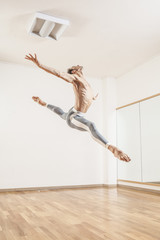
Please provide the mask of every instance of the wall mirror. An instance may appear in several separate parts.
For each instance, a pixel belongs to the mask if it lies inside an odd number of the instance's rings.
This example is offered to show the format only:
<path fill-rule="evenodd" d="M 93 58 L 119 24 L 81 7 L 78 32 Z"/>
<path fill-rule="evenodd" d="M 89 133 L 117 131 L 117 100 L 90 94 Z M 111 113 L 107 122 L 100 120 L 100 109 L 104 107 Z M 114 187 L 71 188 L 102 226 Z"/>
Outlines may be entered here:
<path fill-rule="evenodd" d="M 139 182 L 160 184 L 160 94 L 129 105 L 121 108 L 117 109 L 117 146 L 124 151 L 131 157 L 132 161 L 128 164 L 122 161 L 118 161 L 118 180 L 134 181 Z"/>

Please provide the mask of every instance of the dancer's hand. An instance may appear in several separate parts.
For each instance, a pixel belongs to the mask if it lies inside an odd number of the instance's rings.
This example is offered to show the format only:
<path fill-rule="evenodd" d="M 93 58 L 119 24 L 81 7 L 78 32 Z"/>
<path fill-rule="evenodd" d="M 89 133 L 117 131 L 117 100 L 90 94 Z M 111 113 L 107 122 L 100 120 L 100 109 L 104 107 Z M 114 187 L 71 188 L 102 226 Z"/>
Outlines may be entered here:
<path fill-rule="evenodd" d="M 34 56 L 30 54 L 28 55 L 26 55 L 25 58 L 26 59 L 33 62 L 34 63 L 39 67 L 40 64 L 37 58 L 37 56 L 35 53 Z"/>
<path fill-rule="evenodd" d="M 33 96 L 32 99 L 36 102 L 42 106 L 46 106 L 47 104 L 38 97 Z"/>

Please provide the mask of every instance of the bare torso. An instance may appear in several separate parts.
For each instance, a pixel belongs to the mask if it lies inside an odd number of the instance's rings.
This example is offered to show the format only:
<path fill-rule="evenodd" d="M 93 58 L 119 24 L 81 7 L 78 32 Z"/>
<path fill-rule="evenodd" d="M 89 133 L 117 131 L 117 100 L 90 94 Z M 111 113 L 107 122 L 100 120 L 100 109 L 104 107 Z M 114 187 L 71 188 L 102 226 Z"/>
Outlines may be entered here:
<path fill-rule="evenodd" d="M 83 112 L 81 113 L 86 113 L 88 109 L 92 103 L 94 99 L 94 95 L 91 87 L 88 82 L 84 79 L 83 74 L 79 73 L 78 74 L 74 74 L 75 79 L 72 84 L 73 84 L 73 88 L 75 95 L 75 104 L 74 108 L 78 111 Z"/>
<path fill-rule="evenodd" d="M 37 56 L 33 57 L 30 53 L 28 57 L 28 55 L 26 55 L 26 59 L 27 59 L 34 62 L 40 68 L 46 71 L 47 72 L 52 74 L 70 83 L 72 83 L 74 92 L 75 94 L 75 103 L 74 108 L 78 111 L 83 112 L 81 113 L 86 113 L 88 109 L 92 103 L 95 98 L 92 89 L 90 85 L 85 79 L 81 70 L 82 70 L 82 66 L 77 65 L 77 66 L 72 67 L 72 72 L 75 72 L 71 74 L 70 74 L 63 72 L 61 72 L 53 68 L 50 68 L 42 64 L 37 60 Z"/>

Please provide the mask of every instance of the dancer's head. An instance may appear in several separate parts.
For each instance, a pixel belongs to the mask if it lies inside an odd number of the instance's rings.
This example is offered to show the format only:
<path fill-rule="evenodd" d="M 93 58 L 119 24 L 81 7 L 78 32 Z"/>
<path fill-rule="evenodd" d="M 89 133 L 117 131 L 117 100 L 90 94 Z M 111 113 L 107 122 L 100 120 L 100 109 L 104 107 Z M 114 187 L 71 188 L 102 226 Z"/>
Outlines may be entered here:
<path fill-rule="evenodd" d="M 77 72 L 81 72 L 82 73 L 83 66 L 82 66 L 76 65 L 78 66 L 73 66 L 70 68 L 69 68 L 67 72 L 70 74 L 75 74 Z"/>

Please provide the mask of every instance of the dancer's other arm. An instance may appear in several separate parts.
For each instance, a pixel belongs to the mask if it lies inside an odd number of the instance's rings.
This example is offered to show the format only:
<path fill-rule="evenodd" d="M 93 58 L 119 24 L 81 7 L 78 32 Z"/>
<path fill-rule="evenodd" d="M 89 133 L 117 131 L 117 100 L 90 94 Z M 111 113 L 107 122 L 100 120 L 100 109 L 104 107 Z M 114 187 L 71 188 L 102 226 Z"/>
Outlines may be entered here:
<path fill-rule="evenodd" d="M 44 65 L 43 65 L 38 61 L 37 56 L 35 53 L 34 56 L 30 54 L 28 55 L 26 55 L 25 58 L 26 59 L 33 62 L 34 63 L 40 68 L 46 71 L 47 72 L 52 74 L 70 83 L 73 83 L 74 79 L 75 79 L 74 75 L 68 73 L 62 72 L 61 72 L 53 68 L 48 67 Z"/>

